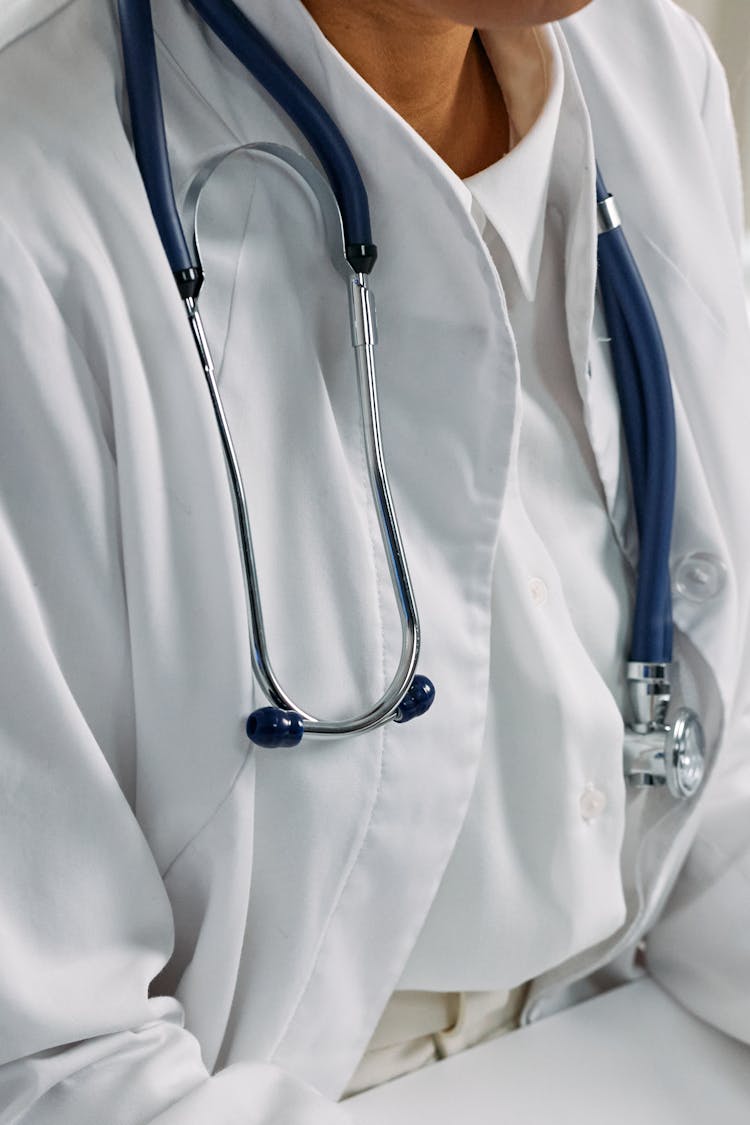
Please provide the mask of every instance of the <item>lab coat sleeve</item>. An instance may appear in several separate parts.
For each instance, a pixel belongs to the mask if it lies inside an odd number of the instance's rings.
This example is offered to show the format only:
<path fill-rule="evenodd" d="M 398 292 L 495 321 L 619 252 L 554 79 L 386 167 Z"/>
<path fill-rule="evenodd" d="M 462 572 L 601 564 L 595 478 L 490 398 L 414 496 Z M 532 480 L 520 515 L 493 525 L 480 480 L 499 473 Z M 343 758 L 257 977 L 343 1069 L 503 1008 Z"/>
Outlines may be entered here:
<path fill-rule="evenodd" d="M 133 727 L 126 608 L 120 561 L 116 464 L 106 396 L 29 256 L 11 234 L 0 229 L 0 638 L 0 1125 L 277 1125 L 329 1125 L 350 1120 L 343 1110 L 288 1074 L 264 1062 L 239 1062 L 210 1077 L 174 997 L 149 997 L 149 984 L 169 957 L 173 941 L 171 904 L 133 809 Z"/>
<path fill-rule="evenodd" d="M 647 940 L 648 967 L 653 976 L 690 1010 L 708 1022 L 744 1042 L 750 1043 L 750 622 L 745 620 L 743 630 L 746 642 L 737 680 L 738 688 L 717 765 L 704 800 L 699 831 L 667 906 Z M 692 22 L 705 47 L 708 67 L 703 104 L 703 118 L 716 172 L 738 249 L 742 241 L 742 196 L 736 135 L 733 125 L 725 76 L 705 33 L 696 20 Z M 745 489 L 748 484 L 739 471 L 730 486 Z M 747 574 L 738 574 L 740 586 L 747 584 Z M 750 354 L 746 371 L 750 377 Z"/>
<path fill-rule="evenodd" d="M 735 761 L 712 778 L 698 835 L 661 919 L 647 938 L 648 969 L 664 988 L 693 1013 L 723 1031 L 750 1045 L 750 771 L 747 761 L 750 744 L 750 722 L 746 714 L 733 733 Z"/>

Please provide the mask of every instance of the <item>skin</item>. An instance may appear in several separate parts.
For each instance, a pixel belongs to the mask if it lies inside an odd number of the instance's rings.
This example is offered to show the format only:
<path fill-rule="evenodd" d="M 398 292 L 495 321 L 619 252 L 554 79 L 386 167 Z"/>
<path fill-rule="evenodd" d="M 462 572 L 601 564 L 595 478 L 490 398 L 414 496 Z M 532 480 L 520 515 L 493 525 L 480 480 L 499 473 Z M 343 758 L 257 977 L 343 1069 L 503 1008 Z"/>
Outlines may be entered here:
<path fill-rule="evenodd" d="M 423 137 L 458 175 L 464 178 L 499 160 L 508 150 L 509 125 L 502 93 L 475 29 L 505 32 L 563 18 L 586 6 L 591 0 L 301 0 L 331 43 L 374 89 Z"/>

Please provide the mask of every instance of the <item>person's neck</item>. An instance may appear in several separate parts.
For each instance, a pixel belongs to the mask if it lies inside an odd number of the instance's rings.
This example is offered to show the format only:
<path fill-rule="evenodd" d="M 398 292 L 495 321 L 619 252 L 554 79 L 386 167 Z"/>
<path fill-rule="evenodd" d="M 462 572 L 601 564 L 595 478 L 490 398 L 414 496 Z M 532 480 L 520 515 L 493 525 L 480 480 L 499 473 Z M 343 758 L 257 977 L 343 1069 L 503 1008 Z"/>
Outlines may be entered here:
<path fill-rule="evenodd" d="M 497 161 L 509 148 L 509 123 L 501 91 L 480 41 L 471 28 L 454 24 L 407 8 L 401 0 L 301 0 L 330 42 L 360 75 L 389 103 L 462 179 Z"/>

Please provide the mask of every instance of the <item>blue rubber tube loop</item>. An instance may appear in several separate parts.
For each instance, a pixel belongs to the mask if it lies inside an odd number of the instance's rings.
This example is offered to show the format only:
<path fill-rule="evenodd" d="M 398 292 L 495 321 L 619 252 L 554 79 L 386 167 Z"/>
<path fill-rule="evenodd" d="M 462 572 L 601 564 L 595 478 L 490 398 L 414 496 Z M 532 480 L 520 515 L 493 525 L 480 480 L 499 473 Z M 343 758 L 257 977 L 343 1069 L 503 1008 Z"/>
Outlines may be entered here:
<path fill-rule="evenodd" d="M 368 197 L 362 178 L 349 146 L 332 118 L 309 89 L 250 21 L 231 0 L 190 0 L 191 4 L 210 28 L 286 113 L 298 128 L 318 157 L 339 203 L 347 245 L 367 245 L 372 243 Z"/>
<path fill-rule="evenodd" d="M 167 149 L 160 87 L 155 49 L 150 0 L 118 0 L 124 66 L 135 154 L 154 218 L 166 256 L 174 273 L 195 268 L 176 207 Z"/>
<path fill-rule="evenodd" d="M 674 410 L 668 362 L 651 302 L 621 228 L 599 235 L 600 290 L 613 310 L 611 331 L 627 339 L 612 350 L 621 367 L 618 371 L 618 394 L 622 383 L 640 387 L 639 396 L 629 390 L 620 398 L 633 483 L 640 544 L 637 591 L 630 659 L 651 662 L 671 661 L 673 632 L 669 560 L 673 516 L 676 470 L 676 444 Z M 606 192 L 599 176 L 596 193 L 600 200 Z M 643 434 L 642 441 L 632 437 L 637 429 Z"/>
<path fill-rule="evenodd" d="M 648 456 L 646 486 L 642 504 L 642 525 L 640 530 L 639 599 L 645 608 L 636 617 L 632 645 L 634 660 L 671 661 L 672 633 L 669 560 L 674 504 L 676 449 L 674 414 L 668 366 L 661 338 L 650 303 L 622 232 L 612 232 L 621 235 L 615 284 L 618 288 L 620 304 L 627 323 L 639 373 L 643 396 Z"/>

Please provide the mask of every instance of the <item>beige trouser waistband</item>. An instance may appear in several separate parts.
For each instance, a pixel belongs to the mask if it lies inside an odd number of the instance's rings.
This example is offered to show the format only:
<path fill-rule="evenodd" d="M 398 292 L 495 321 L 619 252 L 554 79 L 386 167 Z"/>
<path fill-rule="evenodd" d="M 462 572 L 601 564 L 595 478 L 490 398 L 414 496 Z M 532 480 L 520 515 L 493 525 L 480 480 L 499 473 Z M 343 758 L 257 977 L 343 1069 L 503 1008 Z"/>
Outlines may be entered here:
<path fill-rule="evenodd" d="M 516 1028 L 527 990 L 527 984 L 509 991 L 448 993 L 404 991 L 394 993 L 381 1018 L 366 1052 L 342 1097 L 347 1097 L 411 1072 L 423 1066 L 500 1035 Z"/>

